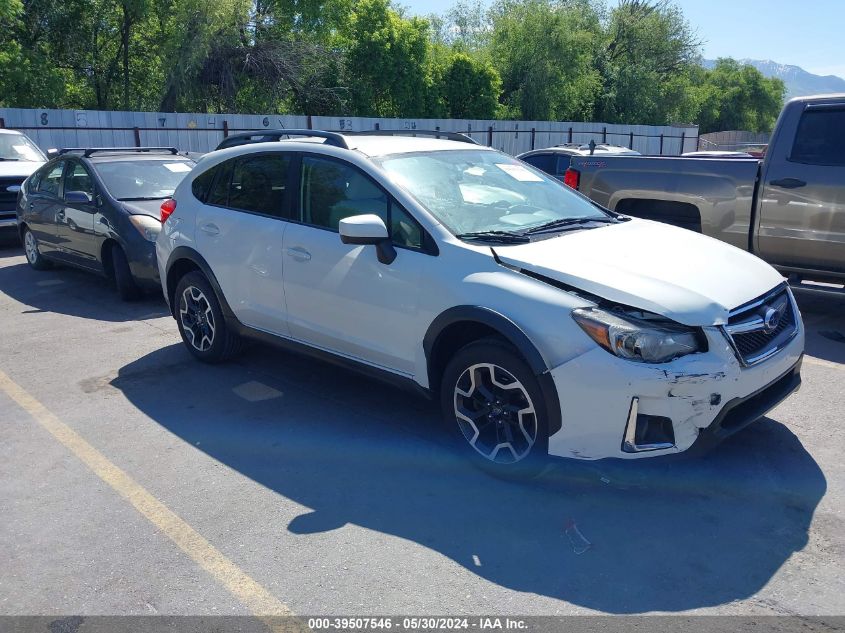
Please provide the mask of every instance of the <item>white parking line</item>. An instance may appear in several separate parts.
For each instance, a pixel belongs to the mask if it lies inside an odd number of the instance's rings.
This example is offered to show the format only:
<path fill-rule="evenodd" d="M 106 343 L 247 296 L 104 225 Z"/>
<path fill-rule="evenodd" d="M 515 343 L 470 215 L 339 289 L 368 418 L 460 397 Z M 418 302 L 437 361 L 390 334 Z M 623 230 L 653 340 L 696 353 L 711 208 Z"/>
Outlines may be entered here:
<path fill-rule="evenodd" d="M 308 630 L 300 620 L 277 620 L 273 616 L 291 616 L 295 614 L 283 603 L 218 550 L 191 526 L 133 479 L 15 382 L 0 369 L 0 390 L 11 398 L 39 424 L 79 459 L 105 483 L 130 503 L 142 515 L 225 588 L 273 631 L 283 632 Z"/>

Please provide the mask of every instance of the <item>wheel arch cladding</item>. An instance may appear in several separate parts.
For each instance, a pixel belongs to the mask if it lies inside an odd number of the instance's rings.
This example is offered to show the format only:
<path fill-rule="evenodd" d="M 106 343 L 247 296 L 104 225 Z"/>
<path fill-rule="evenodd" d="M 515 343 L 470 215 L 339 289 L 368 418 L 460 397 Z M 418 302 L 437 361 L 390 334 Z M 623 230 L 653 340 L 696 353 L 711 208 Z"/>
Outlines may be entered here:
<path fill-rule="evenodd" d="M 101 265 L 106 276 L 110 278 L 114 276 L 113 268 L 112 249 L 114 245 L 120 247 L 120 244 L 114 238 L 108 238 L 103 243 L 101 247 L 100 258 Z"/>
<path fill-rule="evenodd" d="M 494 310 L 480 306 L 456 306 L 448 309 L 436 317 L 429 327 L 423 339 L 423 346 L 426 358 L 429 383 L 430 388 L 435 392 L 439 389 L 442 373 L 454 352 L 473 341 L 492 336 L 498 336 L 512 345 L 522 357 L 536 376 L 543 392 L 548 418 L 548 427 L 550 435 L 560 429 L 561 425 L 560 407 L 556 388 L 550 374 L 548 364 L 538 349 L 524 332 L 509 318 Z"/>
<path fill-rule="evenodd" d="M 180 279 L 185 275 L 193 271 L 198 271 L 204 275 L 214 290 L 224 315 L 228 319 L 234 319 L 234 315 L 211 268 L 203 257 L 197 252 L 190 248 L 182 246 L 176 248 L 169 257 L 166 269 L 166 278 L 167 296 L 170 304 L 171 312 L 175 316 L 175 291 Z"/>

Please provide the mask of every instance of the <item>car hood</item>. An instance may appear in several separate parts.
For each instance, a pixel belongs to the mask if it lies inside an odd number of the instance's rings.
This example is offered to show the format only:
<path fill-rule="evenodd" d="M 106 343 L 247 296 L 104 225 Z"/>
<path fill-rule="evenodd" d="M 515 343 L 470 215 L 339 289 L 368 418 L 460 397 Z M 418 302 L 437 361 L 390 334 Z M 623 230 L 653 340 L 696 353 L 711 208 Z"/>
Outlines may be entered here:
<path fill-rule="evenodd" d="M 134 215 L 148 215 L 157 219 L 160 219 L 161 215 L 161 206 L 165 199 L 157 199 L 155 200 L 129 201 L 121 201 L 120 203 L 127 212 Z"/>
<path fill-rule="evenodd" d="M 777 271 L 759 258 L 727 244 L 691 231 L 651 221 L 633 219 L 622 223 L 562 234 L 554 238 L 512 246 L 496 246 L 493 251 L 503 263 L 615 302 L 659 314 L 683 324 L 697 326 L 725 324 L 731 310 L 765 293 L 785 280 Z"/>
<path fill-rule="evenodd" d="M 44 164 L 44 162 L 22 161 L 15 161 L 7 160 L 5 161 L 0 161 L 0 177 L 19 177 L 26 178 Z"/>

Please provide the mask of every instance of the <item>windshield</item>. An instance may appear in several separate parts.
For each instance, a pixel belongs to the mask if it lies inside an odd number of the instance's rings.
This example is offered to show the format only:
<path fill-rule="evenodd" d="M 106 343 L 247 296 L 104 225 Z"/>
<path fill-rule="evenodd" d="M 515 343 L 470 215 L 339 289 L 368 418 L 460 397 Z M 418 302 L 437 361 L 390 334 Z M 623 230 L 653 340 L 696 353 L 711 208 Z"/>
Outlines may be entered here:
<path fill-rule="evenodd" d="M 386 156 L 376 160 L 395 184 L 405 189 L 450 230 L 457 235 L 492 231 L 511 232 L 515 233 L 557 221 L 594 218 L 605 221 L 610 217 L 588 201 L 583 199 L 560 182 L 525 164 L 500 152 L 478 149 L 425 152 Z"/>
<path fill-rule="evenodd" d="M 0 134 L 0 160 L 5 160 L 29 162 L 45 162 L 46 158 L 39 148 L 27 137 L 19 134 Z"/>
<path fill-rule="evenodd" d="M 98 162 L 95 167 L 110 194 L 119 200 L 164 199 L 170 197 L 185 175 L 190 172 L 195 164 L 191 161 L 157 160 L 128 161 Z"/>

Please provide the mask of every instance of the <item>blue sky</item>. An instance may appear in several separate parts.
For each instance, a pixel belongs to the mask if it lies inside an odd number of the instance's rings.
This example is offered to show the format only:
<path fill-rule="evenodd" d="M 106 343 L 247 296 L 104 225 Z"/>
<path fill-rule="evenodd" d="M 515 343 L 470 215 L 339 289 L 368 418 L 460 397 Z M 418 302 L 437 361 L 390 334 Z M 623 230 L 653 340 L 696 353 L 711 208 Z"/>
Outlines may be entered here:
<path fill-rule="evenodd" d="M 690 23 L 704 42 L 704 57 L 709 58 L 728 56 L 738 58 L 770 59 L 779 63 L 797 65 L 813 73 L 824 75 L 833 74 L 845 78 L 845 0 L 703 0 L 676 0 Z M 445 11 L 453 4 L 453 0 L 396 0 L 416 15 Z M 607 0 L 611 7 L 616 0 Z"/>

